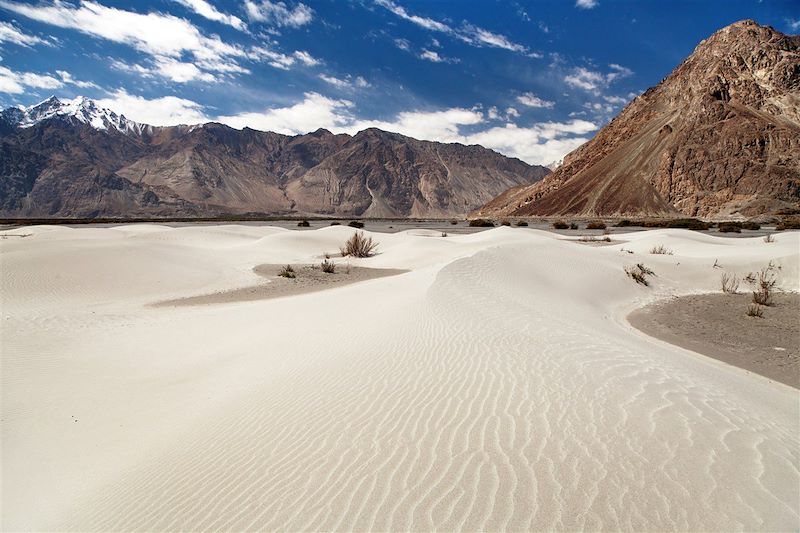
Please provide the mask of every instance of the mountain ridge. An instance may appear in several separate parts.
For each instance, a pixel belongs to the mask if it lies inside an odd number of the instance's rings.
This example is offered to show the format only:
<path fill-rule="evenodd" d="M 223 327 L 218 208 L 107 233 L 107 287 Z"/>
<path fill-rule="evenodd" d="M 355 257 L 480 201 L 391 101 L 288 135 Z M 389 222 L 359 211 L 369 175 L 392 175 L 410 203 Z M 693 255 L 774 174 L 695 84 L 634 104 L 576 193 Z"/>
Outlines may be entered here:
<path fill-rule="evenodd" d="M 27 108 L 9 108 L 0 113 L 0 212 L 5 217 L 202 216 L 256 212 L 272 215 L 314 216 L 435 217 L 463 216 L 510 186 L 533 183 L 549 171 L 479 146 L 423 141 L 373 128 L 353 134 L 335 134 L 322 128 L 308 134 L 292 136 L 246 128 L 238 130 L 220 123 L 159 127 L 136 123 L 81 97 L 63 102 L 54 97 Z"/>
<path fill-rule="evenodd" d="M 755 216 L 800 205 L 800 36 L 788 36 L 747 19 L 721 29 L 699 43 L 692 53 L 658 84 L 633 100 L 589 141 L 566 156 L 562 165 L 538 184 L 509 189 L 475 212 L 474 216 L 667 216 L 682 215 L 719 218 Z"/>

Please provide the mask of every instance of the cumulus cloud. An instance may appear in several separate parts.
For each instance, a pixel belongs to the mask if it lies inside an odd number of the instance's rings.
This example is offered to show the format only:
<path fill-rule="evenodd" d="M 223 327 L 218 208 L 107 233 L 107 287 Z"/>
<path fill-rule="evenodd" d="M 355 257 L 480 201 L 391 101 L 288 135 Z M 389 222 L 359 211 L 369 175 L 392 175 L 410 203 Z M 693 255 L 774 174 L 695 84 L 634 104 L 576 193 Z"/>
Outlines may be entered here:
<path fill-rule="evenodd" d="M 632 70 L 617 64 L 609 64 L 610 71 L 606 73 L 595 71 L 582 67 L 577 67 L 564 77 L 564 82 L 573 87 L 597 94 L 598 94 L 616 80 L 632 76 L 633 72 Z"/>
<path fill-rule="evenodd" d="M 217 121 L 238 129 L 247 127 L 264 131 L 271 131 L 291 135 L 310 132 L 320 128 L 335 129 L 343 126 L 352 120 L 349 110 L 354 104 L 347 100 L 329 98 L 315 92 L 306 92 L 302 101 L 287 107 L 269 108 L 259 112 L 247 112 L 231 115 L 218 117 Z"/>
<path fill-rule="evenodd" d="M 242 30 L 246 29 L 244 22 L 239 18 L 235 16 L 221 12 L 214 6 L 205 0 L 174 0 L 199 15 L 207 19 L 229 25 L 237 29 Z"/>
<path fill-rule="evenodd" d="M 75 79 L 72 74 L 67 71 L 61 70 L 57 70 L 56 72 L 64 83 L 69 85 L 73 85 L 80 88 L 88 88 L 99 89 L 100 87 L 96 84 L 92 82 L 88 81 L 83 81 Z"/>
<path fill-rule="evenodd" d="M 0 93 L 19 94 L 26 92 L 27 89 L 54 89 L 62 87 L 65 84 L 60 80 L 48 75 L 44 75 L 31 72 L 24 72 L 14 71 L 4 66 L 0 65 Z"/>
<path fill-rule="evenodd" d="M 194 101 L 173 96 L 165 96 L 151 99 L 129 94 L 123 89 L 119 89 L 106 98 L 100 99 L 96 101 L 98 105 L 112 110 L 134 121 L 155 126 L 170 126 L 184 124 L 195 124 L 207 122 L 211 120 L 206 115 L 202 105 Z"/>
<path fill-rule="evenodd" d="M 269 0 L 246 0 L 244 4 L 245 10 L 252 21 L 260 22 L 279 27 L 287 27 L 298 28 L 310 23 L 313 18 L 313 10 L 301 2 L 292 8 L 288 7 L 284 2 L 273 2 Z"/>
<path fill-rule="evenodd" d="M 36 45 L 46 45 L 51 46 L 52 44 L 48 41 L 39 37 L 23 33 L 19 28 L 8 22 L 0 21 L 0 42 L 7 42 L 22 46 L 30 47 Z"/>
<path fill-rule="evenodd" d="M 438 52 L 426 49 L 422 49 L 418 58 L 436 63 L 456 63 L 460 61 L 456 58 L 450 58 L 441 56 Z"/>
<path fill-rule="evenodd" d="M 599 5 L 599 2 L 596 0 L 576 0 L 575 6 L 582 9 L 591 9 Z"/>
<path fill-rule="evenodd" d="M 555 104 L 554 102 L 541 99 L 531 92 L 527 92 L 522 94 L 517 97 L 517 101 L 521 104 L 529 107 L 538 108 L 553 108 Z"/>

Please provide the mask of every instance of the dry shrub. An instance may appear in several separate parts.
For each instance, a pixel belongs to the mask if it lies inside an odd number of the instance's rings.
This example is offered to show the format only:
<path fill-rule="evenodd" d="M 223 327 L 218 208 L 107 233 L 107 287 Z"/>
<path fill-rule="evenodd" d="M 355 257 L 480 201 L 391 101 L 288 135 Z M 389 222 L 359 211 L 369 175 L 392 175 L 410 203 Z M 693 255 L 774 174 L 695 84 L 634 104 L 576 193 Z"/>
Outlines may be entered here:
<path fill-rule="evenodd" d="M 334 262 L 327 259 L 326 259 L 322 261 L 320 265 L 321 269 L 324 273 L 333 273 L 335 272 L 335 268 L 336 266 Z"/>
<path fill-rule="evenodd" d="M 673 255 L 673 251 L 663 245 L 658 245 L 651 248 L 650 253 L 650 254 L 661 255 Z"/>
<path fill-rule="evenodd" d="M 575 222 L 570 222 L 569 227 L 569 229 L 574 230 L 580 229 L 577 223 Z"/>
<path fill-rule="evenodd" d="M 494 223 L 490 220 L 486 219 L 481 219 L 480 218 L 476 219 L 470 220 L 468 225 L 471 227 L 494 227 Z"/>
<path fill-rule="evenodd" d="M 287 265 L 282 268 L 278 275 L 281 277 L 292 279 L 296 278 L 296 274 L 292 266 L 291 265 Z"/>
<path fill-rule="evenodd" d="M 751 303 L 748 307 L 747 312 L 747 316 L 763 318 L 763 310 L 760 305 L 755 303 Z"/>
<path fill-rule="evenodd" d="M 650 276 L 655 275 L 653 271 L 645 266 L 641 262 L 632 267 L 628 266 L 624 267 L 626 274 L 635 281 L 640 284 L 647 286 L 650 286 L 646 276 Z"/>
<path fill-rule="evenodd" d="M 771 234 L 766 234 L 768 235 L 764 236 L 763 241 L 766 243 L 771 243 L 775 242 L 775 239 L 773 235 Z"/>
<path fill-rule="evenodd" d="M 446 232 L 441 232 L 441 237 L 446 238 L 444 237 L 448 237 L 448 233 Z"/>
<path fill-rule="evenodd" d="M 735 274 L 731 274 L 726 272 L 721 275 L 721 287 L 723 292 L 727 294 L 735 294 L 737 293 L 740 282 L 739 278 Z"/>
<path fill-rule="evenodd" d="M 570 227 L 569 226 L 566 222 L 559 220 L 552 222 L 552 227 L 555 229 L 567 229 Z"/>
<path fill-rule="evenodd" d="M 522 221 L 519 221 L 515 224 L 519 227 L 526 227 L 529 225 L 527 221 L 521 220 Z"/>
<path fill-rule="evenodd" d="M 373 241 L 372 237 L 365 237 L 363 232 L 355 232 L 345 243 L 340 249 L 342 256 L 349 256 L 363 258 L 369 257 L 373 255 L 378 243 Z"/>
<path fill-rule="evenodd" d="M 304 220 L 299 222 L 298 222 L 297 226 L 300 227 L 310 227 L 310 224 L 308 220 Z"/>
<path fill-rule="evenodd" d="M 586 229 L 593 230 L 603 230 L 607 228 L 607 225 L 602 221 L 591 221 L 586 225 Z"/>
<path fill-rule="evenodd" d="M 753 296 L 752 299 L 754 304 L 766 306 L 772 305 L 772 294 L 777 284 L 777 272 L 778 268 L 771 261 L 768 266 L 763 268 L 757 273 L 750 273 L 744 280 L 754 286 Z"/>

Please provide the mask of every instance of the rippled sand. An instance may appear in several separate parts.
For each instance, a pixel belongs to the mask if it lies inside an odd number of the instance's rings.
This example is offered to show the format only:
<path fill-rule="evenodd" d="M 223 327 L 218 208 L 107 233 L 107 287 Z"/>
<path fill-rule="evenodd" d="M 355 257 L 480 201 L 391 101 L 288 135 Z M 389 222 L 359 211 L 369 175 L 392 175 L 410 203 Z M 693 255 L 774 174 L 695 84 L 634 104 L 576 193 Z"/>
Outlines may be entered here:
<path fill-rule="evenodd" d="M 786 232 L 769 245 L 760 239 L 726 239 L 679 230 L 659 230 L 618 236 L 624 243 L 601 247 L 577 246 L 553 234 L 524 228 L 500 228 L 476 234 L 444 237 L 420 230 L 374 236 L 381 242 L 379 256 L 352 262 L 356 266 L 410 270 L 402 274 L 285 298 L 202 306 L 153 308 L 151 302 L 248 287 L 259 280 L 251 270 L 256 264 L 313 263 L 323 252 L 335 250 L 353 231 L 340 226 L 299 233 L 270 227 L 168 227 L 140 225 L 112 228 L 25 227 L 28 238 L 0 240 L 2 384 L 2 529 L 7 530 L 562 530 L 796 530 L 800 525 L 800 391 L 649 337 L 631 327 L 624 318 L 633 309 L 668 296 L 718 290 L 720 271 L 713 262 L 738 273 L 756 269 L 772 260 L 780 264 L 783 289 L 798 291 L 800 233 Z M 634 284 L 623 272 L 623 266 L 642 261 L 656 272 L 650 288 Z M 656 243 L 674 249 L 674 256 L 657 256 L 646 253 Z"/>

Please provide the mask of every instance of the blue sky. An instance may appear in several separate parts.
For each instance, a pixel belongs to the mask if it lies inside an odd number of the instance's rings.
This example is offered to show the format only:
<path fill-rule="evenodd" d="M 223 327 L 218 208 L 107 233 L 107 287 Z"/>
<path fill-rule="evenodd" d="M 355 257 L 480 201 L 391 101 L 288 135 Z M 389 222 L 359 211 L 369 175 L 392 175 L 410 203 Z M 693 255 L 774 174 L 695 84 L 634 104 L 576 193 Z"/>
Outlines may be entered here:
<path fill-rule="evenodd" d="M 796 0 L 649 1 L 645 0 L 447 1 L 377 0 L 172 0 L 124 2 L 117 0 L 0 1 L 0 105 L 31 105 L 54 93 L 59 99 L 85 95 L 134 120 L 156 125 L 220 121 L 237 128 L 250 127 L 295 135 L 322 127 L 349 134 L 372 125 L 424 139 L 481 144 L 532 163 L 547 164 L 557 160 L 589 138 L 635 96 L 661 80 L 690 53 L 699 41 L 725 25 L 748 17 L 787 33 L 800 33 L 800 9 Z"/>

